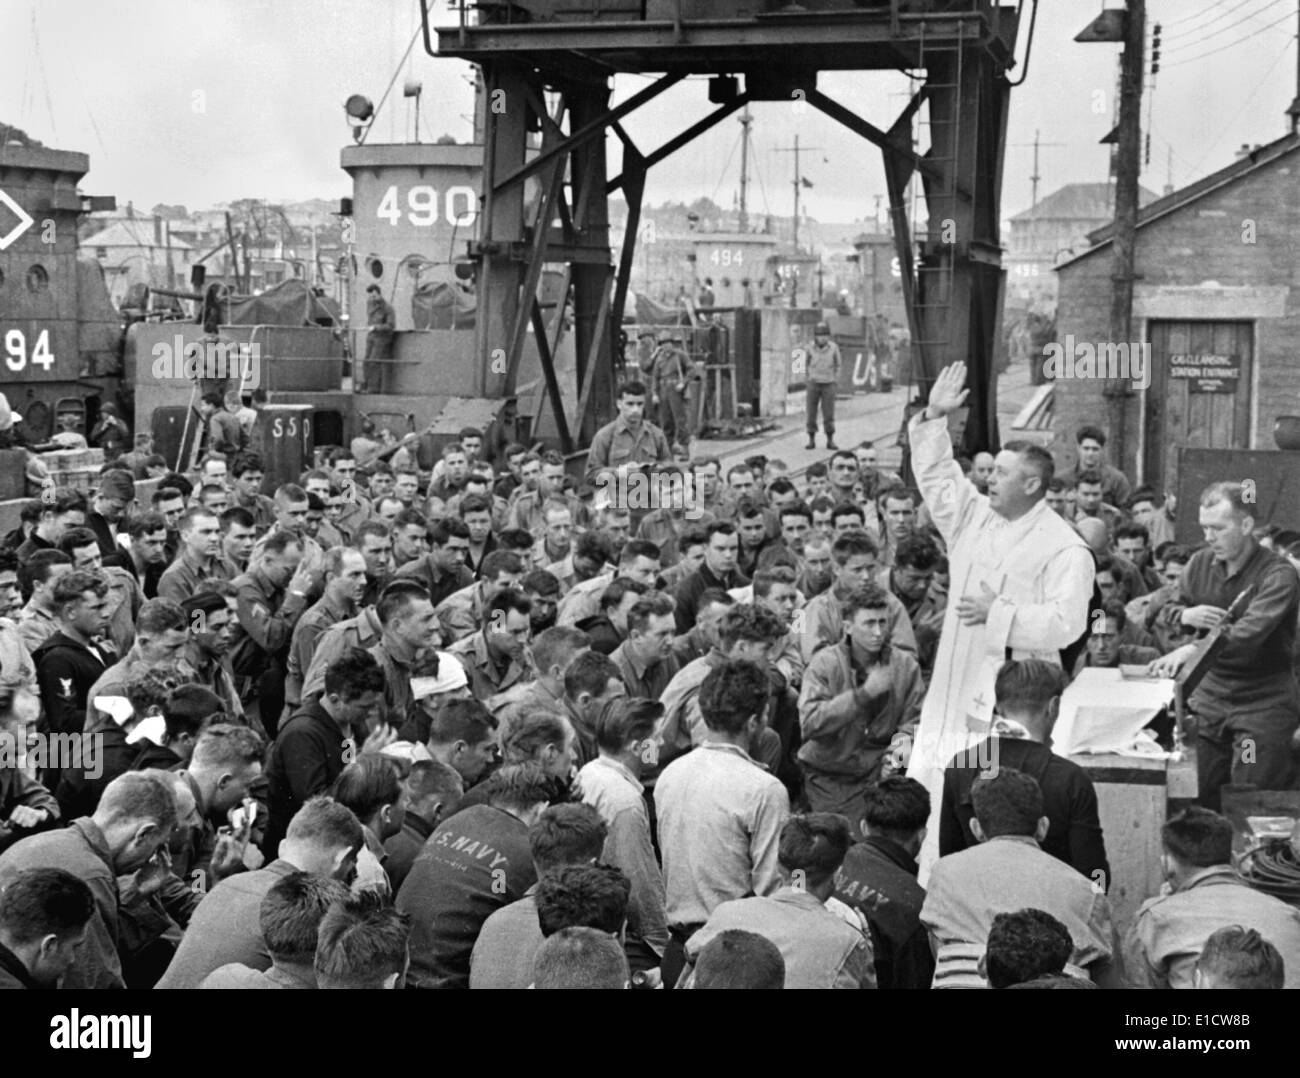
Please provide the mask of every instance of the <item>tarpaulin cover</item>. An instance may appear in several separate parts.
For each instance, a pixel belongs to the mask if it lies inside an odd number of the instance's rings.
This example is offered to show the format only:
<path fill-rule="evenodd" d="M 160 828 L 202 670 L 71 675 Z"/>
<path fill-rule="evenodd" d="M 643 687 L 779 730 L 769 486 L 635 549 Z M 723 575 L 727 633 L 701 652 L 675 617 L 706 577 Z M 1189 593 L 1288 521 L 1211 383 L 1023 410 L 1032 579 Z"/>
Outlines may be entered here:
<path fill-rule="evenodd" d="M 232 325 L 261 325 L 296 326 L 337 324 L 339 311 L 329 298 L 318 296 L 301 279 L 289 279 L 255 296 L 232 296 L 229 301 L 228 313 L 223 311 L 222 323 Z"/>
<path fill-rule="evenodd" d="M 421 284 L 412 294 L 411 303 L 413 324 L 416 329 L 471 329 L 475 326 L 476 308 L 476 298 L 462 289 L 443 281 L 430 281 Z"/>

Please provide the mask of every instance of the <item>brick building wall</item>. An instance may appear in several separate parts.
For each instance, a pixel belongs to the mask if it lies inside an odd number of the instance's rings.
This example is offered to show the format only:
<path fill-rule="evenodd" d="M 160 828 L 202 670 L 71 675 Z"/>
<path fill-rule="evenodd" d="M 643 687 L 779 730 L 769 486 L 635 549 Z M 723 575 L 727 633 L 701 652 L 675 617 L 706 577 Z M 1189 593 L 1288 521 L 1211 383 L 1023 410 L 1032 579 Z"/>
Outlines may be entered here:
<path fill-rule="evenodd" d="M 1300 147 L 1293 145 L 1285 153 L 1138 228 L 1135 265 L 1134 339 L 1146 341 L 1148 319 L 1246 321 L 1254 324 L 1254 354 L 1249 449 L 1272 449 L 1272 428 L 1277 415 L 1300 413 L 1300 254 Z M 1059 269 L 1058 338 L 1099 343 L 1108 341 L 1113 249 L 1109 244 Z M 1083 422 L 1111 426 L 1102 381 L 1058 381 L 1055 388 L 1055 439 L 1052 448 L 1060 466 L 1072 470 L 1075 460 L 1073 433 Z M 1126 453 L 1119 460 L 1111 446 L 1111 460 L 1131 476 L 1137 475 L 1138 425 L 1161 403 L 1135 394 L 1126 399 Z"/>

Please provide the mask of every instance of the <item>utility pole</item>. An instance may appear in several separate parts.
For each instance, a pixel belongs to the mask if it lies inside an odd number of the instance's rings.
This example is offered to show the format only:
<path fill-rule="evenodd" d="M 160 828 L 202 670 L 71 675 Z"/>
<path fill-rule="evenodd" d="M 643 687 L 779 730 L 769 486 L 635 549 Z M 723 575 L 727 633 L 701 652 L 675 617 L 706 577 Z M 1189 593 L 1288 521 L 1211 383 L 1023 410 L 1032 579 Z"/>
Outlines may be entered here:
<path fill-rule="evenodd" d="M 1300 132 L 1300 44 L 1298 44 L 1297 51 L 1297 95 L 1287 110 L 1287 114 L 1290 119 L 1290 133 L 1294 135 Z M 1300 40 L 1300 34 L 1297 39 Z"/>
<path fill-rule="evenodd" d="M 746 234 L 749 230 L 747 207 L 748 166 L 750 131 L 752 120 L 748 105 L 746 105 L 739 120 L 742 127 L 740 187 L 739 198 L 738 231 Z"/>
<path fill-rule="evenodd" d="M 1120 345 L 1132 342 L 1132 308 L 1141 147 L 1141 100 L 1143 88 L 1145 29 L 1145 0 L 1128 0 L 1124 29 L 1116 155 L 1115 217 L 1113 232 L 1112 293 L 1110 324 L 1111 344 Z M 1105 392 L 1108 402 L 1111 441 L 1116 446 L 1114 459 L 1118 466 L 1125 467 L 1127 462 L 1126 407 L 1131 390 L 1127 381 L 1117 378 L 1107 384 Z"/>

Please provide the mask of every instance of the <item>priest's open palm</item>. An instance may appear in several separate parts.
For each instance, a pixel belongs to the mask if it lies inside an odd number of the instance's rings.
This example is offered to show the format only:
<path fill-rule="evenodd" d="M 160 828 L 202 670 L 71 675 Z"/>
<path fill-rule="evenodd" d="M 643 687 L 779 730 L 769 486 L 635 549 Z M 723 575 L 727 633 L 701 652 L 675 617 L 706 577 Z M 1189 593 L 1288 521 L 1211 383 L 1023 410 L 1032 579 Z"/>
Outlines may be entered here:
<path fill-rule="evenodd" d="M 966 365 L 960 361 L 949 365 L 940 372 L 931 389 L 928 402 L 927 415 L 931 418 L 938 418 L 946 415 L 963 405 L 968 395 L 969 391 L 964 388 L 967 371 Z"/>

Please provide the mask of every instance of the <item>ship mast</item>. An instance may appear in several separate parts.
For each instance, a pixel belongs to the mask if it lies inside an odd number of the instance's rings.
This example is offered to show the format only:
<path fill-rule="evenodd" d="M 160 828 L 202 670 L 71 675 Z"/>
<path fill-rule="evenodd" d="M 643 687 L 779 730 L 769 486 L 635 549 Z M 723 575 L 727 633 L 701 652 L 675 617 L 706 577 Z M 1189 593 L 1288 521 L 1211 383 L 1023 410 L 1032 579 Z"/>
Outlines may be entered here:
<path fill-rule="evenodd" d="M 748 167 L 750 128 L 752 121 L 748 105 L 746 105 L 738 122 L 742 125 L 741 158 L 738 229 L 742 233 L 747 233 L 749 228 L 747 205 Z"/>

